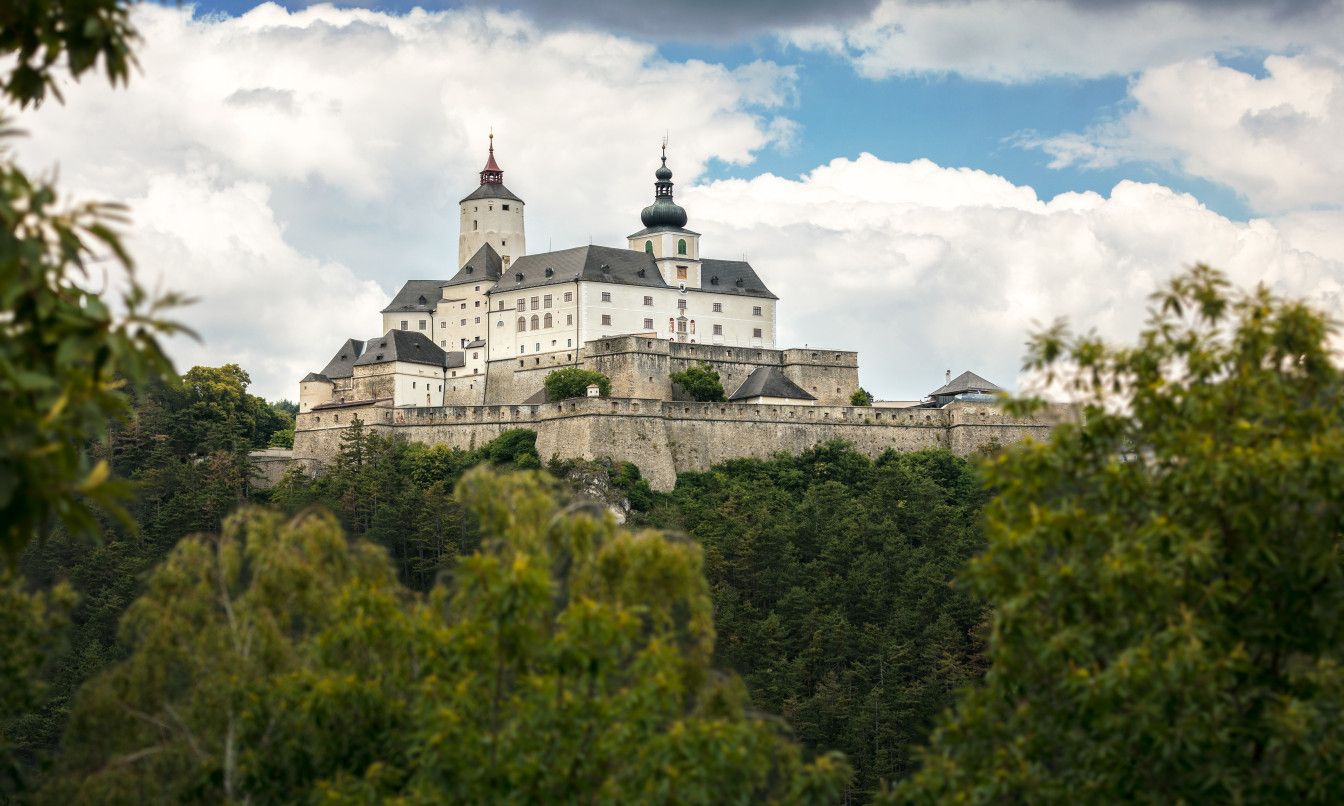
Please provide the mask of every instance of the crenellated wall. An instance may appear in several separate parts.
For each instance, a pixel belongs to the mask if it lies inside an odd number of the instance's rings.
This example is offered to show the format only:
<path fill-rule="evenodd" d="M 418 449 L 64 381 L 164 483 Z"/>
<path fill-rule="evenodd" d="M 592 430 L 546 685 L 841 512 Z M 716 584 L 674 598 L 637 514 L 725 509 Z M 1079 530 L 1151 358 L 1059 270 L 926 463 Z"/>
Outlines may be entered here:
<path fill-rule="evenodd" d="M 842 439 L 872 458 L 887 450 L 908 451 L 943 446 L 962 456 L 989 445 L 1010 443 L 1029 437 L 1044 439 L 1063 414 L 1059 409 L 1033 419 L 1012 418 L 995 405 L 955 403 L 941 409 L 886 409 L 830 405 L 800 406 L 669 402 L 656 399 L 594 398 L 533 405 L 454 406 L 400 409 L 371 405 L 299 414 L 295 439 L 294 460 L 329 462 L 339 448 L 341 433 L 357 416 L 374 431 L 430 444 L 443 444 L 467 450 L 479 447 L 510 428 L 528 428 L 538 433 L 537 449 L 543 460 L 553 457 L 593 459 L 607 457 L 636 464 L 654 489 L 671 490 L 680 472 L 705 470 L 726 460 L 745 457 L 766 458 L 778 452 L 797 454 L 827 440 Z"/>

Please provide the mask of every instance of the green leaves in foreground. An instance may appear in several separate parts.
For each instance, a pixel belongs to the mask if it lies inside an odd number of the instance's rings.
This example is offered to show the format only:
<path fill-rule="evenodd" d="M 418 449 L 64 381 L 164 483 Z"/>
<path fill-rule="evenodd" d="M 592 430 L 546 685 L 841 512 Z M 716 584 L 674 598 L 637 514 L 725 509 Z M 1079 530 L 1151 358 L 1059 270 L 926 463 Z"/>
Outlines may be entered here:
<path fill-rule="evenodd" d="M 172 368 L 157 339 L 183 329 L 160 316 L 183 300 L 172 294 L 153 299 L 133 279 L 131 263 L 113 227 L 124 222 L 116 206 L 87 204 L 63 208 L 54 185 L 32 180 L 11 163 L 9 153 L 0 153 L 0 530 L 0 559 L 12 559 L 26 542 L 57 523 L 76 533 L 96 532 L 95 506 L 127 518 L 120 506 L 127 492 L 126 483 L 113 477 L 106 461 L 91 457 L 88 446 L 106 436 L 110 420 L 125 418 L 131 409 L 122 384 L 173 379 Z M 100 265 L 128 283 L 118 313 L 114 313 L 99 293 L 86 287 L 108 282 L 93 271 Z"/>
<path fill-rule="evenodd" d="M 1344 801 L 1344 580 L 1340 543 L 1344 528 L 1344 418 L 1340 373 L 1328 348 L 1331 324 L 1301 303 L 1276 299 L 1262 288 L 1245 295 L 1230 294 L 1222 275 L 1202 266 L 1175 280 L 1160 296 L 1137 348 L 1121 348 L 1055 329 L 1037 340 L 1029 366 L 1048 372 L 1084 400 L 1083 424 L 1061 427 L 1050 442 L 1004 453 L 988 472 L 1001 492 L 987 510 L 988 550 L 972 562 L 968 579 L 995 607 L 986 685 L 966 694 L 936 735 L 916 779 L 898 791 L 899 800 L 977 802 L 1140 802 L 1275 803 Z"/>
<path fill-rule="evenodd" d="M 274 513 L 249 509 L 229 519 L 220 538 L 188 538 L 178 546 L 123 622 L 132 656 L 85 687 L 73 713 L 63 765 L 46 797 L 80 802 L 373 800 L 398 797 L 410 802 L 643 802 L 688 803 L 823 802 L 834 800 L 849 774 L 842 760 L 828 756 L 806 764 L 778 722 L 747 715 L 742 685 L 710 671 L 713 631 L 699 548 L 652 531 L 634 534 L 617 527 L 608 515 L 559 509 L 535 474 L 500 476 L 479 468 L 464 476 L 457 495 L 481 525 L 486 548 L 460 562 L 452 584 L 421 598 L 398 586 L 381 549 L 346 541 L 332 517 L 311 511 L 286 524 Z"/>

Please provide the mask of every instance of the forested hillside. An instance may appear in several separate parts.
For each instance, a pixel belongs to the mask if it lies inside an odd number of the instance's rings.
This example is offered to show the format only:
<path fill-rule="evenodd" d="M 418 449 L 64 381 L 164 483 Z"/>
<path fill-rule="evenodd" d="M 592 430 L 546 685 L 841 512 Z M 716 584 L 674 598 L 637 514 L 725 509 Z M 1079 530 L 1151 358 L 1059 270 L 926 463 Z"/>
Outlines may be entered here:
<path fill-rule="evenodd" d="M 77 596 L 64 648 L 45 666 L 46 702 L 12 720 L 7 729 L 30 776 L 50 763 L 62 764 L 62 733 L 79 686 L 126 658 L 133 646 L 118 625 L 154 570 L 188 534 L 219 532 L 226 515 L 248 502 L 267 503 L 292 516 L 318 507 L 334 514 L 347 534 L 383 546 L 400 585 L 422 594 L 456 573 L 460 560 L 481 547 L 480 523 L 453 494 L 463 474 L 476 465 L 544 471 L 561 502 L 611 504 L 633 524 L 685 532 L 702 546 L 717 639 L 713 664 L 742 674 L 752 709 L 781 717 L 811 755 L 843 750 L 856 772 L 846 791 L 859 801 L 881 781 L 907 775 L 913 752 L 957 686 L 981 674 L 979 629 L 985 617 L 983 606 L 950 583 L 959 566 L 982 544 L 976 518 L 984 497 L 969 464 L 946 453 L 888 454 L 874 463 L 841 444 L 822 445 L 800 457 L 734 462 L 707 473 L 684 476 L 674 494 L 653 494 L 629 464 L 540 461 L 532 432 L 516 430 L 473 452 L 388 440 L 356 424 L 345 436 L 336 462 L 316 479 L 292 470 L 272 491 L 258 492 L 250 483 L 247 453 L 292 428 L 283 408 L 247 394 L 247 373 L 230 366 L 189 370 L 180 386 L 157 386 L 136 397 L 130 422 L 113 430 L 108 450 L 114 472 L 136 483 L 129 509 L 138 531 L 108 519 L 101 540 L 72 537 L 59 530 L 29 547 L 20 564 L 31 586 L 40 589 L 68 580 Z"/>
<path fill-rule="evenodd" d="M 647 520 L 663 528 L 683 529 L 703 545 L 719 637 L 716 659 L 743 676 L 756 707 L 783 716 L 808 748 L 843 750 L 857 772 L 851 791 L 864 794 L 913 770 L 913 751 L 924 741 L 938 713 L 952 702 L 956 690 L 983 675 L 983 647 L 988 615 L 984 603 L 953 582 L 970 555 L 984 548 L 979 513 L 986 496 L 971 465 L 945 451 L 885 454 L 874 463 L 843 444 L 831 443 L 796 457 L 729 462 L 709 472 L 682 475 L 674 492 L 655 503 Z"/>

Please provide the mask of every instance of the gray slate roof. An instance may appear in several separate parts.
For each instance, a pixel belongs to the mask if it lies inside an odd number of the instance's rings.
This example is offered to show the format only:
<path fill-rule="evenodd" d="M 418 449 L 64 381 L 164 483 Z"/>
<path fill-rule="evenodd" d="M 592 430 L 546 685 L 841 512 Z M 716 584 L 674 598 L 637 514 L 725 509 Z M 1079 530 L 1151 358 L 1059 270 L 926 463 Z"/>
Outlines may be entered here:
<path fill-rule="evenodd" d="M 439 367 L 450 367 L 463 366 L 461 352 L 447 353 L 422 333 L 415 331 L 407 331 L 396 329 L 389 331 L 384 335 L 365 342 L 365 351 L 354 363 L 358 366 L 396 361 L 424 364 Z M 448 363 L 453 359 L 457 363 Z"/>
<path fill-rule="evenodd" d="M 464 345 L 464 349 L 469 349 L 482 348 L 486 346 L 486 341 L 479 338 L 468 342 Z"/>
<path fill-rule="evenodd" d="M 502 258 L 490 244 L 486 243 L 466 262 L 452 278 L 439 284 L 441 288 L 475 282 L 492 282 L 500 279 L 502 268 Z"/>
<path fill-rule="evenodd" d="M 807 392 L 783 375 L 782 371 L 776 367 L 765 366 L 755 369 L 734 393 L 727 398 L 731 401 L 762 397 L 770 397 L 807 400 L 816 400 L 815 396 Z"/>
<path fill-rule="evenodd" d="M 701 264 L 701 291 L 734 294 L 771 299 L 779 298 L 769 291 L 748 262 L 711 259 L 702 259 Z"/>
<path fill-rule="evenodd" d="M 656 233 L 673 232 L 698 236 L 702 234 L 685 228 L 668 225 L 659 225 L 661 226 L 647 227 L 626 237 L 641 237 Z"/>
<path fill-rule="evenodd" d="M 441 288 L 445 283 L 441 280 L 411 280 L 406 282 L 402 288 L 382 311 L 382 313 L 397 312 L 432 312 L 442 295 Z"/>
<path fill-rule="evenodd" d="M 305 377 L 301 379 L 301 383 L 316 381 L 331 383 L 332 381 L 324 375 L 310 371 Z"/>
<path fill-rule="evenodd" d="M 352 376 L 352 369 L 356 361 L 364 351 L 364 342 L 359 340 L 347 339 L 336 354 L 319 374 L 327 379 L 347 378 Z"/>
<path fill-rule="evenodd" d="M 593 245 L 589 245 L 551 252 L 524 256 L 517 259 L 505 273 L 493 291 L 504 291 L 573 282 L 579 280 L 664 288 L 668 287 L 651 255 L 641 251 Z"/>
<path fill-rule="evenodd" d="M 991 392 L 1002 391 L 1000 387 L 970 371 L 965 371 L 954 379 L 930 393 L 930 397 L 953 395 L 969 392 Z"/>
<path fill-rule="evenodd" d="M 510 191 L 501 183 L 483 183 L 472 193 L 462 199 L 460 203 L 473 200 L 494 199 L 510 200 L 522 203 L 521 199 Z"/>

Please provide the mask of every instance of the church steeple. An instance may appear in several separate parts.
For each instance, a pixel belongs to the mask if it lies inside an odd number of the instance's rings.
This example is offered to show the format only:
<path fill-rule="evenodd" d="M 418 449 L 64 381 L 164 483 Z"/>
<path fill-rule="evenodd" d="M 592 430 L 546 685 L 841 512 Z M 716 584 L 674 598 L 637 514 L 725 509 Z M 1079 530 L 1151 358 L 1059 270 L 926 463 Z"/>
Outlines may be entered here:
<path fill-rule="evenodd" d="M 674 202 L 673 195 L 672 171 L 667 167 L 666 141 L 662 144 L 661 165 L 655 172 L 655 202 L 641 211 L 641 220 L 646 228 L 663 227 L 684 228 L 688 220 L 686 211 Z"/>
<path fill-rule="evenodd" d="M 489 184 L 502 185 L 502 181 L 503 171 L 498 165 L 495 159 L 493 147 L 493 131 L 491 130 L 489 134 L 489 146 L 487 163 L 480 173 L 480 183 L 483 185 Z"/>

